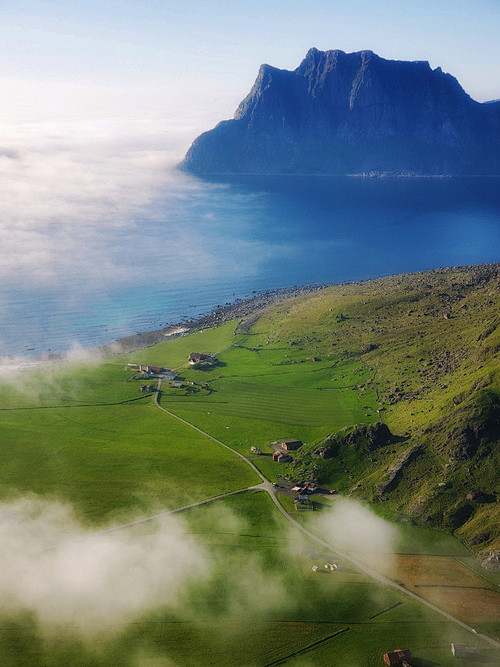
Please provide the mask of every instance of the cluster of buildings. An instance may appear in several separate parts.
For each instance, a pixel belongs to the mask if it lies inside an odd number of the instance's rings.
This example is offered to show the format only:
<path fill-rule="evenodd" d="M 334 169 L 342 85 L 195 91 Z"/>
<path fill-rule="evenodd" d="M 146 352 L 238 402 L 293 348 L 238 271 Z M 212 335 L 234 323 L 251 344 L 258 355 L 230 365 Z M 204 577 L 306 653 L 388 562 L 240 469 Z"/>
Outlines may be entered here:
<path fill-rule="evenodd" d="M 313 482 L 299 482 L 291 489 L 293 493 L 297 493 L 299 498 L 302 494 L 307 497 L 309 494 L 314 493 L 317 489 L 317 485 Z"/>
<path fill-rule="evenodd" d="M 274 441 L 270 443 L 275 449 L 272 456 L 273 461 L 281 463 L 290 462 L 293 460 L 289 453 L 287 452 L 297 450 L 303 445 L 302 441 L 294 439 L 289 439 L 285 440 L 280 440 Z"/>
<path fill-rule="evenodd" d="M 127 366 L 127 370 L 142 374 L 143 377 L 148 378 L 156 378 L 168 381 L 174 381 L 176 377 L 176 373 L 170 369 L 158 366 L 143 364 L 129 363 Z"/>
<path fill-rule="evenodd" d="M 208 366 L 208 367 L 216 365 L 218 363 L 218 359 L 209 354 L 199 353 L 191 353 L 188 358 L 188 364 L 195 366 Z"/>

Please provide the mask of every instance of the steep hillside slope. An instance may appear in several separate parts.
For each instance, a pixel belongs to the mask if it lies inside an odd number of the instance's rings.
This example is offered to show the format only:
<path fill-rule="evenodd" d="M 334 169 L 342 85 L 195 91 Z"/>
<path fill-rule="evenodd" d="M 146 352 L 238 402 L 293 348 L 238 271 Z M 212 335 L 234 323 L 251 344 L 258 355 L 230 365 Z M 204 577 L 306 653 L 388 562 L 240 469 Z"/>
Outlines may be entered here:
<path fill-rule="evenodd" d="M 380 425 L 352 425 L 304 448 L 287 471 L 291 478 L 311 478 L 349 494 L 365 498 L 415 521 L 455 532 L 481 556 L 487 566 L 494 567 L 500 554 L 499 487 L 500 453 L 500 334 L 499 264 L 455 269 L 445 269 L 328 288 L 316 293 L 284 302 L 259 320 L 253 328 L 267 332 L 268 339 L 310 349 L 313 344 L 319 355 L 333 353 L 359 359 L 370 371 L 370 379 L 356 388 L 361 392 L 373 389 L 377 392 Z"/>

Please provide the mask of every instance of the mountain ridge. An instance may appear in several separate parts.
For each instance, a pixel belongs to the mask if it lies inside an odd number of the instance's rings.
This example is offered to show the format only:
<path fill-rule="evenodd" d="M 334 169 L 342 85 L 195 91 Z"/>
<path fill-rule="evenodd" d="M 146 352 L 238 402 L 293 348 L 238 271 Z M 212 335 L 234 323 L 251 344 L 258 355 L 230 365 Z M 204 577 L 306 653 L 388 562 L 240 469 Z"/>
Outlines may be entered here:
<path fill-rule="evenodd" d="M 408 61 L 386 60 L 368 50 L 350 53 L 338 50 L 322 51 L 312 47 L 295 70 L 279 69 L 267 64 L 261 65 L 253 87 L 237 108 L 232 120 L 221 121 L 215 128 L 198 136 L 187 153 L 181 168 L 200 175 L 219 174 L 331 174 L 446 175 L 500 175 L 500 104 L 475 102 L 463 89 L 457 79 L 439 68 L 432 69 L 427 61 Z"/>

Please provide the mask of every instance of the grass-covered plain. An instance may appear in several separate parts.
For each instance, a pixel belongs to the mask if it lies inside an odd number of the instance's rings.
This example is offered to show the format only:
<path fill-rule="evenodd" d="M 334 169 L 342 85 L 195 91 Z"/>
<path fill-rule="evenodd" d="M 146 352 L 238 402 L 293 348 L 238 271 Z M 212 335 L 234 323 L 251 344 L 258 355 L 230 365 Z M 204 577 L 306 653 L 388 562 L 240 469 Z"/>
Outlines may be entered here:
<path fill-rule="evenodd" d="M 177 368 L 184 386 L 177 390 L 162 384 L 161 406 L 248 456 L 252 445 L 261 447 L 265 455 L 250 457 L 269 480 L 298 469 L 271 461 L 269 442 L 279 438 L 298 438 L 307 444 L 299 454 L 301 474 L 323 474 L 325 482 L 342 492 L 370 500 L 377 513 L 398 525 L 391 576 L 489 634 L 497 636 L 495 574 L 483 573 L 462 543 L 436 526 L 455 533 L 478 550 L 494 547 L 498 538 L 496 491 L 498 443 L 492 435 L 498 394 L 498 348 L 496 283 L 467 270 L 437 272 L 331 288 L 281 303 L 248 326 L 234 322 L 162 343 L 131 354 L 46 367 L 35 373 L 5 378 L 0 384 L 0 493 L 3 500 L 30 494 L 71 502 L 84 524 L 105 526 L 257 484 L 259 477 L 234 454 L 155 407 L 152 395 L 138 392 L 141 381 L 124 368 L 129 361 Z M 478 654 L 462 664 L 479 664 L 497 659 L 484 643 L 399 592 L 376 583 L 346 562 L 340 572 L 317 575 L 310 568 L 332 558 L 289 526 L 264 493 L 244 493 L 182 513 L 191 534 L 210 555 L 210 575 L 201 581 L 193 572 L 193 582 L 183 594 L 182 613 L 159 609 L 91 648 L 69 636 L 43 637 L 30 611 L 1 623 L 0 656 L 7 665 L 208 664 L 235 665 L 380 665 L 382 652 L 405 645 L 413 649 L 422 665 L 454 665 L 448 642 L 463 641 Z M 315 448 L 333 432 L 382 419 L 399 438 L 369 452 L 362 446 L 346 445 L 327 461 L 313 457 Z M 385 494 L 376 490 L 402 452 L 417 445 L 420 454 L 401 470 Z M 291 498 L 282 495 L 282 505 L 310 528 L 333 500 L 315 499 L 315 512 L 296 513 Z M 217 367 L 202 370 L 186 365 L 189 352 L 211 352 L 221 360 Z M 470 489 L 485 492 L 487 501 L 465 500 Z M 352 553 L 374 566 L 369 549 Z"/>
<path fill-rule="evenodd" d="M 140 664 L 216 665 L 330 664 L 368 666 L 382 664 L 382 654 L 392 648 L 411 646 L 420 664 L 454 665 L 448 642 L 464 640 L 477 657 L 463 664 L 476 665 L 495 657 L 487 646 L 459 627 L 396 591 L 375 583 L 351 566 L 334 573 L 314 574 L 311 568 L 333 558 L 329 552 L 306 539 L 273 509 L 270 498 L 262 492 L 248 492 L 183 512 L 185 528 L 205 552 L 210 564 L 209 571 L 199 578 L 193 572 L 193 584 L 183 592 L 182 605 L 178 611 L 160 609 L 121 629 L 119 635 L 111 625 L 105 638 L 90 644 L 76 640 L 69 634 L 48 641 L 38 635 L 33 618 L 28 614 L 14 622 L 2 623 L 0 647 L 4 664 L 62 665 L 67 664 L 96 665 L 119 664 L 129 666 Z"/>
<path fill-rule="evenodd" d="M 7 378 L 0 386 L 0 449 L 2 460 L 0 471 L 0 489 L 4 499 L 32 492 L 36 494 L 72 503 L 83 518 L 95 522 L 121 518 L 130 513 L 152 512 L 160 507 L 172 508 L 259 482 L 257 476 L 235 456 L 195 431 L 156 409 L 151 395 L 143 395 L 138 390 L 142 380 L 131 380 L 132 374 L 123 368 L 128 360 L 141 357 L 150 360 L 148 353 L 143 351 L 137 355 L 53 367 L 25 376 Z M 191 343 L 181 338 L 155 346 L 150 353 L 155 362 L 164 364 L 185 360 L 184 353 Z M 226 345 L 235 327 L 231 325 L 195 335 L 210 349 Z M 171 356 L 164 352 L 172 349 Z"/>

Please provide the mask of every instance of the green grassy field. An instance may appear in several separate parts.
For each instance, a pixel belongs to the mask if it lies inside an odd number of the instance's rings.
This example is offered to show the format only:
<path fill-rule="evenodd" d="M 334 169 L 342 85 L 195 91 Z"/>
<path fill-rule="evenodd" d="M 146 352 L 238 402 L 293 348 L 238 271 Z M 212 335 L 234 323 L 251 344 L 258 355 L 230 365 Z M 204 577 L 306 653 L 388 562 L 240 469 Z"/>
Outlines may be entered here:
<path fill-rule="evenodd" d="M 200 392 L 195 395 L 164 395 L 161 403 L 174 413 L 246 454 L 254 444 L 269 452 L 269 442 L 281 438 L 298 438 L 305 442 L 317 441 L 347 424 L 376 421 L 376 400 L 374 391 L 366 387 L 359 391 L 354 388 L 366 381 L 370 372 L 363 364 L 344 359 L 337 355 L 327 355 L 323 358 L 314 357 L 313 347 L 297 347 L 289 344 L 277 346 L 267 342 L 263 334 L 236 334 L 233 344 L 218 356 L 222 364 L 209 370 L 183 369 L 182 377 L 200 383 L 208 383 L 211 393 Z M 272 466 L 263 462 L 269 474 L 273 475 Z"/>
<path fill-rule="evenodd" d="M 155 408 L 150 395 L 141 394 L 137 389 L 143 380 L 130 381 L 132 374 L 124 369 L 124 364 L 143 355 L 145 360 L 166 365 L 183 361 L 185 350 L 190 349 L 190 342 L 181 338 L 163 343 L 139 354 L 79 365 L 61 365 L 4 383 L 0 387 L 0 450 L 3 464 L 0 469 L 0 492 L 4 499 L 31 492 L 72 503 L 83 518 L 93 522 L 109 521 L 133 511 L 153 513 L 157 507 L 175 507 L 259 482 L 257 476 L 231 453 Z M 224 346 L 231 339 L 235 324 L 195 335 L 209 349 Z"/>
<path fill-rule="evenodd" d="M 465 640 L 471 648 L 470 634 L 394 590 L 374 583 L 352 566 L 335 573 L 315 574 L 310 568 L 332 558 L 328 551 L 311 543 L 289 525 L 273 507 L 268 495 L 258 492 L 242 494 L 185 512 L 183 516 L 188 531 L 208 553 L 211 564 L 209 576 L 184 592 L 182 608 L 179 612 L 159 610 L 124 628 L 122 632 L 90 647 L 63 635 L 54 642 L 41 640 L 30 616 L 2 626 L 0 645 L 4 664 L 62 665 L 67 664 L 98 665 L 116 664 L 233 665 L 266 665 L 281 664 L 314 665 L 337 664 L 365 667 L 382 664 L 382 653 L 393 648 L 411 646 L 420 664 L 453 665 L 448 642 Z M 492 652 L 475 639 L 479 660 L 463 664 L 480 664 Z"/>
<path fill-rule="evenodd" d="M 84 526 L 105 526 L 257 484 L 260 478 L 234 454 L 155 407 L 152 396 L 138 392 L 142 381 L 123 367 L 132 362 L 177 368 L 184 385 L 179 391 L 163 384 L 160 402 L 168 410 L 248 456 L 252 445 L 260 446 L 268 456 L 250 456 L 257 467 L 272 482 L 283 472 L 293 476 L 296 469 L 271 461 L 269 441 L 297 437 L 307 444 L 297 456 L 306 472 L 318 465 L 313 450 L 328 436 L 354 424 L 370 424 L 382 418 L 400 438 L 372 451 L 350 444 L 325 462 L 325 482 L 341 492 L 371 500 L 374 511 L 397 527 L 393 576 L 435 602 L 435 586 L 448 589 L 438 600 L 479 629 L 496 636 L 499 630 L 493 613 L 498 575 L 484 572 L 456 536 L 428 526 L 440 526 L 466 539 L 485 533 L 482 545 L 495 545 L 495 502 L 471 504 L 472 511 L 458 527 L 452 520 L 462 512 L 466 492 L 480 483 L 483 491 L 495 494 L 495 449 L 480 440 L 475 453 L 462 460 L 453 448 L 463 435 L 462 422 L 488 430 L 498 381 L 492 324 L 496 307 L 488 283 L 471 290 L 468 272 L 445 272 L 413 278 L 396 277 L 364 284 L 331 288 L 279 304 L 245 330 L 233 322 L 125 355 L 47 367 L 28 375 L 16 375 L 0 384 L 0 496 L 4 501 L 28 494 L 70 502 Z M 202 580 L 194 574 L 177 611 L 158 608 L 91 648 L 62 633 L 55 637 L 42 636 L 35 617 L 28 610 L 0 621 L 0 662 L 7 665 L 203 665 L 378 665 L 384 652 L 401 646 L 413 649 L 419 665 L 455 665 L 448 643 L 464 640 L 473 654 L 464 666 L 499 660 L 479 639 L 396 590 L 374 582 L 346 560 L 338 572 L 326 573 L 323 563 L 333 557 L 292 528 L 263 492 L 246 492 L 181 513 L 190 534 L 209 554 L 210 576 Z M 402 450 L 417 443 L 423 452 L 403 470 L 392 490 L 382 498 L 374 491 Z M 322 535 L 317 519 L 336 501 L 330 497 L 314 499 L 315 512 L 296 512 L 291 498 L 281 495 L 280 502 L 296 519 Z M 189 352 L 215 353 L 221 364 L 204 370 L 186 365 Z M 369 563 L 373 545 L 352 554 Z M 471 593 L 450 590 L 446 576 Z"/>

